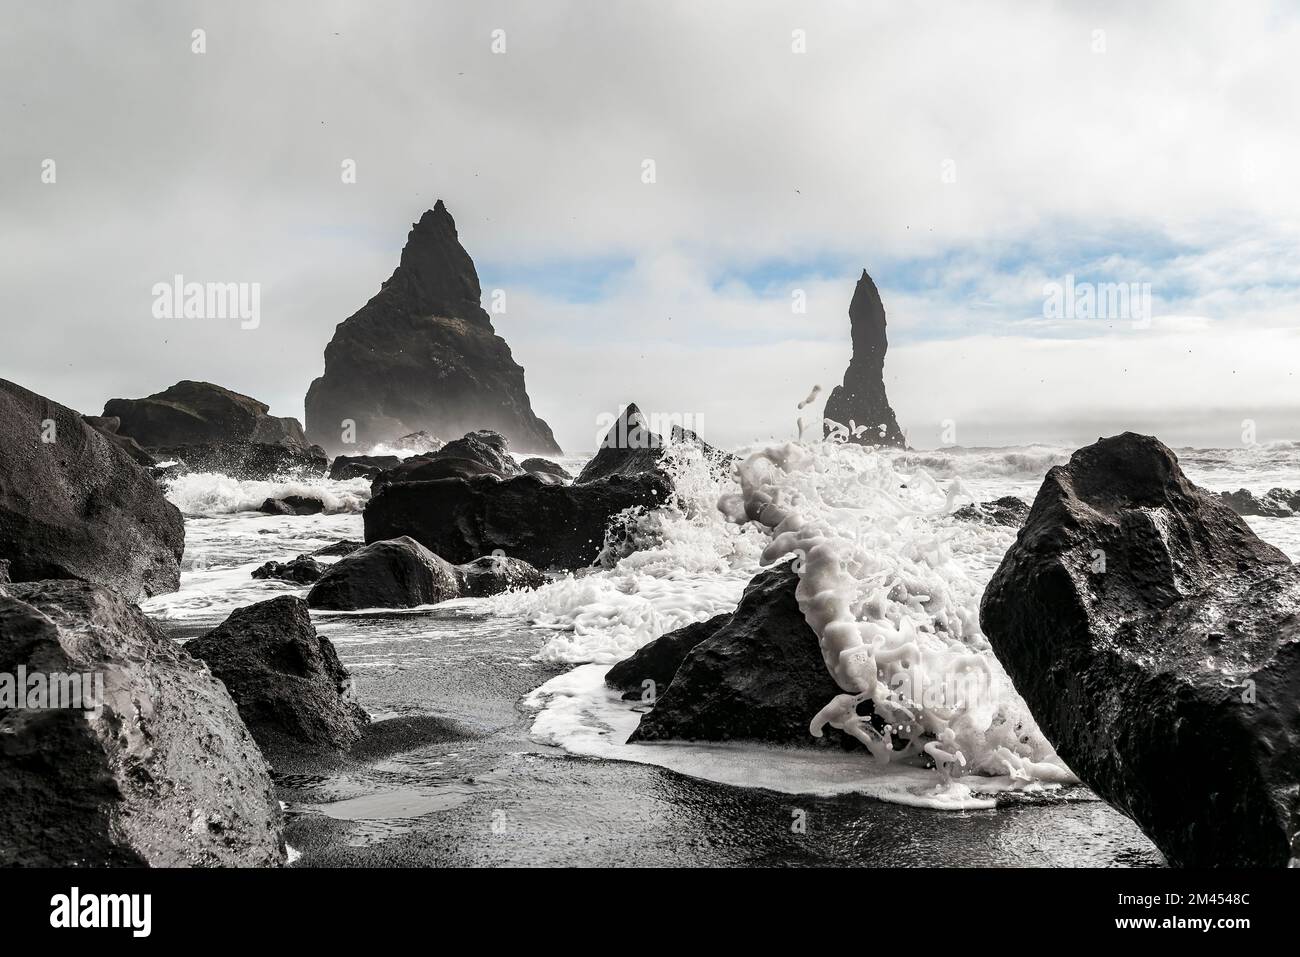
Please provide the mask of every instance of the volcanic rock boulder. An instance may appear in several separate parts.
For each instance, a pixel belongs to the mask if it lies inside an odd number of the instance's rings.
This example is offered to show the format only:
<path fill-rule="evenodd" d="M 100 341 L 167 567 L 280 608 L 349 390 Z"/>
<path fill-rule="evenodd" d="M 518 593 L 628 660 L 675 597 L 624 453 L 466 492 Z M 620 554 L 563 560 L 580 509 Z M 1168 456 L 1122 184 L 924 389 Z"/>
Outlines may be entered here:
<path fill-rule="evenodd" d="M 655 696 L 669 685 L 682 663 L 694 648 L 717 633 L 732 617 L 730 613 L 724 613 L 701 622 L 695 622 L 665 634 L 643 646 L 627 658 L 611 667 L 605 677 L 606 684 L 625 693 L 624 697 L 630 699 Z"/>
<path fill-rule="evenodd" d="M 258 511 L 270 515 L 294 515 L 298 516 L 319 514 L 325 510 L 325 504 L 318 498 L 296 495 L 289 495 L 278 499 L 270 498 L 263 501 Z"/>
<path fill-rule="evenodd" d="M 632 478 L 617 475 L 584 484 L 547 485 L 530 473 L 502 481 L 492 476 L 394 482 L 381 486 L 368 502 L 363 516 L 367 543 L 408 535 L 451 562 L 460 564 L 497 551 L 540 568 L 578 569 L 589 565 L 599 556 L 607 531 L 623 511 L 630 508 L 659 509 L 674 494 L 671 482 L 659 473 L 648 473 Z"/>
<path fill-rule="evenodd" d="M 9 560 L 11 577 L 16 582 L 55 578 L 78 578 L 115 589 L 133 601 L 178 589 L 179 564 L 185 542 L 182 514 L 167 500 L 153 477 L 100 432 L 86 424 L 78 413 L 0 378 L 0 559 Z"/>
<path fill-rule="evenodd" d="M 305 601 L 294 596 L 282 596 L 235 610 L 220 626 L 185 645 L 185 651 L 207 663 L 213 674 L 224 683 L 255 739 L 263 748 L 272 750 L 301 743 L 344 751 L 360 738 L 370 718 L 355 699 L 350 672 L 342 665 L 331 642 L 315 632 Z"/>
<path fill-rule="evenodd" d="M 184 380 L 159 393 L 140 399 L 110 399 L 105 406 L 103 419 L 117 419 L 116 436 L 133 439 L 157 460 L 180 460 L 189 471 L 217 471 L 242 479 L 263 479 L 290 472 L 324 473 L 328 463 L 322 450 L 308 445 L 301 426 L 295 418 L 269 416 L 269 407 L 258 400 L 206 382 Z"/>
<path fill-rule="evenodd" d="M 306 398 L 307 434 L 333 453 L 343 452 L 343 422 L 355 423 L 355 443 L 363 449 L 422 429 L 444 435 L 460 435 L 478 429 L 492 429 L 506 436 L 517 449 L 545 454 L 561 453 L 548 425 L 533 413 L 525 388 L 524 373 L 480 304 L 481 290 L 473 263 L 459 241 L 455 223 L 441 200 L 412 227 L 397 269 L 368 303 L 338 326 L 325 351 L 325 373 L 312 383 Z"/>
<path fill-rule="evenodd" d="M 451 565 L 410 537 L 402 536 L 390 540 L 376 541 L 340 559 L 317 581 L 307 596 L 307 604 L 312 608 L 335 610 L 411 607 L 441 602 L 460 596 L 460 586 L 456 571 Z"/>
<path fill-rule="evenodd" d="M 266 763 L 225 688 L 133 605 L 117 594 L 84 582 L 45 581 L 4 586 L 10 597 L 0 596 L 0 675 L 57 676 L 64 693 L 74 689 L 73 675 L 85 686 L 102 686 L 102 698 L 74 695 L 73 703 L 93 708 L 49 708 L 0 711 L 0 866 L 273 866 L 285 863 L 282 817 Z"/>
<path fill-rule="evenodd" d="M 1282 552 L 1260 540 L 1220 497 L 1200 490 L 1185 478 L 1173 453 L 1154 438 L 1126 433 L 1076 451 L 1068 464 L 1049 470 L 1027 520 L 984 593 L 981 626 L 1040 727 L 1072 770 L 1105 800 L 1133 819 L 1175 866 L 1283 866 L 1300 853 L 1300 571 Z"/>
<path fill-rule="evenodd" d="M 809 733 L 809 722 L 834 696 L 844 693 L 826 671 L 816 634 L 807 625 L 794 596 L 799 579 L 788 562 L 758 574 L 747 586 L 739 606 L 727 621 L 691 649 L 664 690 L 658 687 L 653 709 L 645 715 L 628 741 L 683 740 L 718 741 L 742 739 L 782 744 L 820 744 Z M 667 644 L 662 657 L 666 663 L 684 642 L 684 636 L 673 632 L 657 640 Z M 661 652 L 648 646 L 638 653 L 647 667 Z M 635 680 L 639 665 L 627 664 L 617 681 Z M 693 626 L 696 638 L 713 625 Z M 839 741 L 838 731 L 821 741 Z"/>
<path fill-rule="evenodd" d="M 864 270 L 857 284 L 849 308 L 852 344 L 852 356 L 842 384 L 833 389 L 825 405 L 824 418 L 852 430 L 843 434 L 846 440 L 865 445 L 905 447 L 905 439 L 887 397 L 883 379 L 884 358 L 888 347 L 885 311 L 876 285 Z M 827 435 L 833 430 L 827 425 Z"/>
<path fill-rule="evenodd" d="M 467 597 L 484 597 L 512 590 L 537 588 L 547 582 L 546 576 L 529 564 L 519 559 L 498 555 L 487 555 L 468 563 L 455 566 L 455 570 L 460 583 L 462 594 Z"/>
<path fill-rule="evenodd" d="M 298 584 L 309 584 L 317 582 L 329 568 L 308 555 L 299 555 L 287 562 L 269 561 L 260 566 L 251 573 L 252 578 L 262 580 L 280 580 Z"/>

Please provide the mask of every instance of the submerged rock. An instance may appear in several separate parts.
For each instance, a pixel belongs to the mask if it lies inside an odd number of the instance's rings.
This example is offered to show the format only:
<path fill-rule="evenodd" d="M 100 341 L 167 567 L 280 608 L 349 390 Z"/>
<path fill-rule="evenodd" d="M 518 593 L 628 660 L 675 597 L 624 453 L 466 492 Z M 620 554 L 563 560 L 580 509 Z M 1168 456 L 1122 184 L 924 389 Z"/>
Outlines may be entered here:
<path fill-rule="evenodd" d="M 296 495 L 290 495 L 277 499 L 269 498 L 264 501 L 257 511 L 272 515 L 314 515 L 325 511 L 325 504 L 319 499 L 311 497 Z"/>
<path fill-rule="evenodd" d="M 255 739 L 265 748 L 278 748 L 301 743 L 344 750 L 359 739 L 371 719 L 355 699 L 350 674 L 340 661 L 330 640 L 317 634 L 304 601 L 294 596 L 282 596 L 235 610 L 220 626 L 185 645 L 186 651 L 207 663 L 213 675 L 224 683 Z"/>
<path fill-rule="evenodd" d="M 365 448 L 423 429 L 448 436 L 486 428 L 502 433 L 519 449 L 545 454 L 561 453 L 549 427 L 531 409 L 522 370 L 480 304 L 481 290 L 474 265 L 459 240 L 454 221 L 441 200 L 411 230 L 398 267 L 376 295 L 351 317 L 339 324 L 325 351 L 325 373 L 313 382 L 306 397 L 307 433 L 332 452 L 346 451 L 341 440 L 343 421 L 355 423 L 355 442 Z"/>
<path fill-rule="evenodd" d="M 397 481 L 380 487 L 364 509 L 365 540 L 375 542 L 407 535 L 457 565 L 497 551 L 540 568 L 576 569 L 590 565 L 601 552 L 606 532 L 625 508 L 658 508 L 673 494 L 672 484 L 662 475 L 651 473 L 633 478 L 615 476 L 584 484 L 546 485 L 530 473 L 502 481 L 492 476 L 416 481 Z"/>
<path fill-rule="evenodd" d="M 16 582 L 55 578 L 78 578 L 115 589 L 133 601 L 176 590 L 179 584 L 179 564 L 184 545 L 184 524 L 180 512 L 166 498 L 153 477 L 99 431 L 86 424 L 76 412 L 0 378 L 0 540 L 0 558 L 10 561 L 10 575 Z"/>
<path fill-rule="evenodd" d="M 0 596 L 0 672 L 72 676 L 99 675 L 103 693 L 98 712 L 66 707 L 0 711 L 0 866 L 85 867 L 128 866 L 273 866 L 285 863 L 282 816 L 266 764 L 226 689 L 133 605 L 117 594 L 84 582 L 44 581 L 4 586 L 9 597 Z"/>
<path fill-rule="evenodd" d="M 460 587 L 455 568 L 410 537 L 402 536 L 369 544 L 339 560 L 316 583 L 308 594 L 306 603 L 312 608 L 338 610 L 411 607 L 445 601 L 459 596 Z"/>
<path fill-rule="evenodd" d="M 1187 481 L 1173 453 L 1152 437 L 1126 433 L 1078 450 L 1067 465 L 1049 470 L 1028 518 L 985 591 L 980 625 L 1041 729 L 1076 774 L 1101 797 L 1134 820 L 1175 866 L 1284 866 L 1300 852 L 1300 571 L 1281 551 L 1261 541 L 1221 498 Z"/>
<path fill-rule="evenodd" d="M 1248 490 L 1240 489 L 1235 492 L 1224 492 L 1220 493 L 1225 503 L 1239 515 L 1284 518 L 1300 515 L 1300 492 L 1281 488 L 1275 488 L 1258 497 Z"/>
<path fill-rule="evenodd" d="M 799 581 L 789 562 L 760 573 L 749 583 L 734 614 L 690 649 L 665 689 L 659 687 L 653 709 L 645 715 L 628 741 L 685 740 L 718 741 L 738 739 L 784 744 L 818 744 L 809 731 L 810 720 L 835 696 L 843 693 L 827 671 L 816 635 L 807 625 L 794 595 Z M 659 639 L 666 647 L 645 647 L 637 664 L 625 663 L 615 680 L 635 680 L 637 671 L 658 659 L 666 665 L 688 639 L 677 632 Z M 695 627 L 693 638 L 702 636 L 713 624 Z M 822 741 L 839 740 L 839 732 L 831 731 Z"/>
<path fill-rule="evenodd" d="M 853 354 L 841 385 L 834 387 L 824 407 L 824 418 L 848 429 L 851 423 L 853 431 L 841 433 L 845 440 L 865 445 L 905 447 L 905 439 L 888 400 L 883 379 L 883 367 L 888 346 L 885 310 L 876 286 L 865 270 L 857 284 L 849 308 Z M 831 434 L 832 430 L 828 423 L 826 433 Z"/>
<path fill-rule="evenodd" d="M 1030 506 L 1015 496 L 1007 496 L 992 501 L 967 505 L 954 511 L 953 517 L 959 520 L 1011 527 L 1019 527 L 1029 513 Z"/>
<path fill-rule="evenodd" d="M 485 597 L 512 590 L 537 588 L 547 583 L 548 579 L 533 566 L 519 559 L 500 555 L 489 555 L 454 567 L 461 587 L 461 593 L 467 597 Z"/>
<path fill-rule="evenodd" d="M 280 580 L 300 584 L 311 584 L 320 579 L 330 567 L 307 555 L 299 555 L 288 562 L 269 561 L 260 566 L 251 573 L 251 578 L 263 580 Z"/>

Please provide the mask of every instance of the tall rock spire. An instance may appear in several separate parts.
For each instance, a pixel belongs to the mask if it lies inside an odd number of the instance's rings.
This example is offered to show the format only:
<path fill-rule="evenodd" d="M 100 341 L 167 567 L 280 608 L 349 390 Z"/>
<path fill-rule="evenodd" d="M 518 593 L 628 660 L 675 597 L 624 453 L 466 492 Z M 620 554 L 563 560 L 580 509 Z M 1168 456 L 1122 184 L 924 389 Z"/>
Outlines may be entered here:
<path fill-rule="evenodd" d="M 842 385 L 833 388 L 825 406 L 824 418 L 847 427 L 852 423 L 851 441 L 867 445 L 905 447 L 905 439 L 888 400 L 883 380 L 884 359 L 888 347 L 885 310 L 876 286 L 864 269 L 855 289 L 849 308 L 853 351 Z"/>
<path fill-rule="evenodd" d="M 505 436 L 514 450 L 554 455 L 561 453 L 548 425 L 533 413 L 525 386 L 523 369 L 514 361 L 507 343 L 497 335 L 480 301 L 481 290 L 474 264 L 460 242 L 454 220 L 441 199 L 413 225 L 395 271 L 371 300 L 338 327 L 325 352 L 325 373 L 313 382 L 306 396 L 306 431 L 311 440 L 332 453 L 363 451 L 420 430 L 451 439 L 479 429 L 491 429 Z"/>

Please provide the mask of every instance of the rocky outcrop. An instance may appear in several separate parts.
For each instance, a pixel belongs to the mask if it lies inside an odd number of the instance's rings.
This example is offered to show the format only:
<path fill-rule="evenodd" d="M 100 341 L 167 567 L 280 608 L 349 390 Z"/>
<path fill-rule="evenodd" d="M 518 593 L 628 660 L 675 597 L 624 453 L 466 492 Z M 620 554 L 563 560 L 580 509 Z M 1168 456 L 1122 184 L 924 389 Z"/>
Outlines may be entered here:
<path fill-rule="evenodd" d="M 631 478 L 617 475 L 584 484 L 548 485 L 529 473 L 503 481 L 493 476 L 391 482 L 380 487 L 367 504 L 363 515 L 367 543 L 407 535 L 457 565 L 497 551 L 543 569 L 577 569 L 590 565 L 600 553 L 607 531 L 621 513 L 630 508 L 654 509 L 662 506 L 673 494 L 672 483 L 664 476 L 654 472 Z"/>
<path fill-rule="evenodd" d="M 655 431 L 635 403 L 628 403 L 603 437 L 595 455 L 585 466 L 575 481 L 581 484 L 616 475 L 632 477 L 652 472 L 666 474 L 661 464 L 666 452 L 671 445 L 688 444 L 698 447 L 707 462 L 714 468 L 729 468 L 734 457 L 711 446 L 692 431 L 675 424 L 671 428 L 667 439 Z"/>
<path fill-rule="evenodd" d="M 329 640 L 317 634 L 304 601 L 294 596 L 282 596 L 235 610 L 220 626 L 184 646 L 187 652 L 207 663 L 213 675 L 224 683 L 256 741 L 265 749 L 272 751 L 301 743 L 344 751 L 360 738 L 370 718 L 355 699 L 351 677 Z"/>
<path fill-rule="evenodd" d="M 85 867 L 124 866 L 272 866 L 284 863 L 283 821 L 267 766 L 226 689 L 134 606 L 115 593 L 83 582 L 46 581 L 4 586 L 9 597 L 0 596 L 0 674 L 52 675 L 75 676 L 103 693 L 65 703 L 93 706 L 0 711 L 0 866 Z M 59 687 L 70 692 L 76 685 L 60 679 Z"/>
<path fill-rule="evenodd" d="M 1240 489 L 1235 492 L 1225 492 L 1220 493 L 1225 503 L 1239 515 L 1284 518 L 1300 515 L 1300 491 L 1294 491 L 1282 488 L 1274 488 L 1259 496 L 1245 489 Z"/>
<path fill-rule="evenodd" d="M 298 516 L 319 514 L 325 510 L 325 504 L 319 499 L 311 497 L 298 495 L 289 495 L 278 499 L 269 498 L 263 501 L 258 511 L 265 514 L 274 515 L 294 515 Z"/>
<path fill-rule="evenodd" d="M 665 634 L 643 646 L 629 657 L 611 667 L 605 677 L 606 685 L 623 692 L 626 699 L 642 699 L 653 701 L 669 684 L 686 658 L 695 647 L 716 634 L 733 616 L 729 613 L 724 613 L 701 622 L 695 622 Z"/>
<path fill-rule="evenodd" d="M 852 356 L 842 384 L 833 389 L 825 405 L 826 434 L 832 433 L 831 421 L 852 431 L 839 432 L 846 440 L 866 445 L 905 447 L 905 439 L 887 398 L 883 376 L 885 355 L 888 347 L 885 311 L 876 285 L 864 270 L 857 284 L 849 308 L 852 344 Z"/>
<path fill-rule="evenodd" d="M 535 476 L 545 484 L 567 484 L 573 480 L 573 476 L 560 465 L 544 458 L 534 457 L 523 460 L 519 466 L 525 471 Z"/>
<path fill-rule="evenodd" d="M 545 454 L 560 454 L 549 426 L 533 413 L 525 387 L 524 374 L 480 303 L 481 289 L 473 263 L 460 242 L 454 221 L 441 200 L 413 226 L 396 270 L 372 299 L 337 328 L 325 351 L 325 373 L 312 383 L 306 398 L 307 434 L 332 452 L 342 452 L 343 422 L 355 423 L 355 442 L 363 449 L 422 429 L 443 435 L 459 435 L 479 429 L 492 429 L 506 436 L 517 449 Z"/>
<path fill-rule="evenodd" d="M 369 544 L 339 560 L 316 583 L 308 594 L 306 603 L 312 608 L 334 610 L 411 607 L 445 601 L 460 596 L 460 585 L 455 568 L 410 537 L 403 536 Z"/>
<path fill-rule="evenodd" d="M 0 378 L 0 550 L 0 559 L 9 560 L 11 577 L 17 582 L 54 578 L 78 578 L 115 589 L 132 601 L 176 590 L 179 583 L 179 564 L 184 544 L 184 526 L 180 512 L 168 502 L 153 477 L 99 431 L 86 424 L 76 412 Z"/>
<path fill-rule="evenodd" d="M 1300 573 L 1278 549 L 1262 542 L 1222 499 L 1189 483 L 1172 452 L 1152 437 L 1126 433 L 1078 450 L 1066 465 L 1049 470 L 1028 517 L 987 588 L 981 608 L 981 627 L 1045 735 L 1081 780 L 1140 826 L 1174 866 L 1283 866 L 1300 854 Z"/>
<path fill-rule="evenodd" d="M 309 584 L 317 582 L 329 568 L 308 555 L 299 555 L 288 562 L 268 561 L 251 572 L 251 577 L 260 580 L 279 580 L 299 584 Z"/>
<path fill-rule="evenodd" d="M 301 426 L 295 418 L 269 416 L 269 406 L 257 400 L 210 383 L 184 380 L 159 393 L 140 399 L 109 399 L 101 421 L 118 421 L 114 434 L 123 439 L 132 439 L 157 461 L 180 461 L 186 470 L 198 472 L 221 472 L 236 478 L 261 480 L 285 473 L 324 474 L 328 462 L 322 449 L 308 445 Z"/>
<path fill-rule="evenodd" d="M 974 503 L 961 507 L 953 512 L 953 517 L 958 520 L 1017 528 L 1021 525 L 1029 513 L 1030 506 L 1015 496 L 1007 496 L 995 500 L 981 503 Z"/>
<path fill-rule="evenodd" d="M 799 580 L 788 562 L 758 574 L 747 586 L 739 605 L 730 618 L 688 652 L 665 689 L 659 687 L 652 711 L 644 715 L 629 741 L 683 740 L 718 741 L 745 739 L 781 744 L 815 745 L 841 739 L 836 731 L 819 740 L 811 737 L 808 722 L 836 696 L 843 693 L 830 676 L 823 661 L 817 636 L 807 625 L 794 595 Z M 674 633 L 657 640 L 671 646 L 662 650 L 665 663 L 686 640 L 682 635 Z M 660 649 L 647 647 L 637 654 L 647 663 L 660 656 Z M 637 664 L 624 667 L 621 681 L 636 679 Z M 696 626 L 695 638 L 712 626 Z"/>
<path fill-rule="evenodd" d="M 401 464 L 402 459 L 394 455 L 372 456 L 353 456 L 341 455 L 336 457 L 330 465 L 329 478 L 333 480 L 346 480 L 358 478 L 372 479 L 385 470 L 391 469 Z"/>
<path fill-rule="evenodd" d="M 546 584 L 547 578 L 537 569 L 520 559 L 497 555 L 487 555 L 468 563 L 455 566 L 455 571 L 459 582 L 462 595 L 466 597 L 485 597 L 512 590 L 533 589 Z"/>
<path fill-rule="evenodd" d="M 501 434 L 487 430 L 481 430 L 445 444 L 438 451 L 413 456 L 382 472 L 372 480 L 372 492 L 390 483 L 455 478 L 467 479 L 486 476 L 502 479 L 523 475 L 525 471 L 509 453 L 507 440 Z"/>

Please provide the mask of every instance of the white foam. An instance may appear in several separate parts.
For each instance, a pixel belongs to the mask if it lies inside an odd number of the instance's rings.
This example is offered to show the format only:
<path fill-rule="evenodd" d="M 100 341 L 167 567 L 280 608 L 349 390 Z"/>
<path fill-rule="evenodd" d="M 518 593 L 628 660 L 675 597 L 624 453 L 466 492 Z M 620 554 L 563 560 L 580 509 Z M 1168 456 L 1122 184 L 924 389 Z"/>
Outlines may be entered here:
<path fill-rule="evenodd" d="M 326 513 L 361 512 L 370 495 L 369 479 L 361 478 L 338 482 L 327 478 L 275 480 L 271 481 L 238 480 L 222 473 L 206 472 L 191 472 L 168 478 L 164 484 L 166 497 L 187 516 L 206 516 L 256 511 L 266 499 L 297 495 L 322 500 Z"/>

